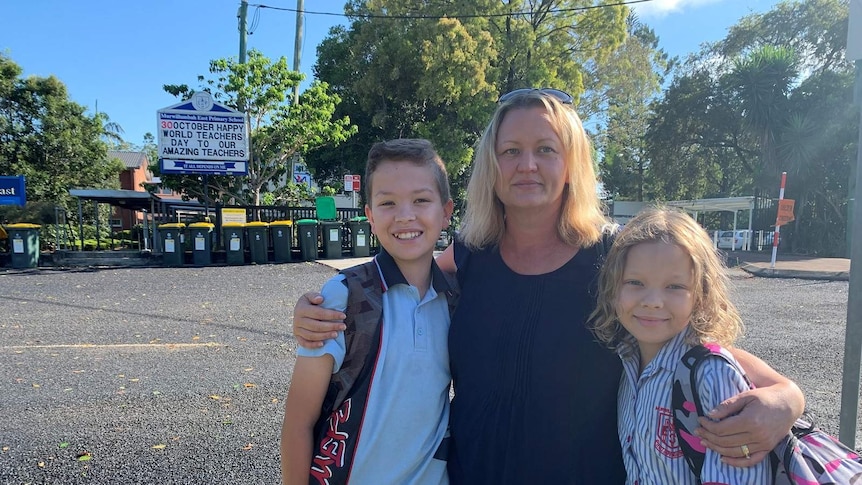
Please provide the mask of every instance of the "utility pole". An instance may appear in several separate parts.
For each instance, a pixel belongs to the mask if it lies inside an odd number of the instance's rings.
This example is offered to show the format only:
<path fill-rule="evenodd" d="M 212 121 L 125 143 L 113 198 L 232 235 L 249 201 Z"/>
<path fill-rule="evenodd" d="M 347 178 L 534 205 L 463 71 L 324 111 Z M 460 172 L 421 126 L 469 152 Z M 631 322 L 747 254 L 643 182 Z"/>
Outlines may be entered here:
<path fill-rule="evenodd" d="M 848 218 L 847 230 L 851 235 L 848 250 L 851 262 L 848 293 L 847 318 L 845 334 L 844 361 L 842 377 L 842 389 L 839 422 L 839 440 L 852 449 L 856 449 L 856 438 L 860 382 L 860 366 L 862 366 L 862 296 L 862 246 L 862 205 L 858 204 L 862 196 L 862 125 L 860 125 L 859 140 L 857 144 L 857 157 L 855 171 L 855 186 L 849 202 L 852 217 Z M 854 87 L 854 101 L 860 112 L 860 121 L 862 121 L 862 27 L 862 0 L 851 0 L 849 12 L 848 38 L 846 52 L 848 60 L 854 60 L 856 69 L 856 75 Z"/>
<path fill-rule="evenodd" d="M 241 0 L 241 4 L 238 12 L 239 24 L 238 28 L 240 36 L 239 43 L 239 63 L 243 65 L 246 61 L 246 49 L 247 21 L 247 14 L 248 4 L 247 0 Z"/>
<path fill-rule="evenodd" d="M 296 27 L 294 55 L 293 71 L 300 72 L 300 64 L 302 44 L 303 30 L 304 29 L 303 22 L 304 17 L 303 13 L 304 9 L 304 0 L 297 0 L 296 15 Z M 299 91 L 299 83 L 294 88 L 294 94 L 293 103 L 298 105 Z"/>

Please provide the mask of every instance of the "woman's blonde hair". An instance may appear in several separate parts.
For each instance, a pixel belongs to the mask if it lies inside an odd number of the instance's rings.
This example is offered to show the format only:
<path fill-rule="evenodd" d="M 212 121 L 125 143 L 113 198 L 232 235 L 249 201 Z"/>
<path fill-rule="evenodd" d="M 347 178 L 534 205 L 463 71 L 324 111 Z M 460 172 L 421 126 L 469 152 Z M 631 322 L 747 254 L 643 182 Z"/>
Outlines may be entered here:
<path fill-rule="evenodd" d="M 730 299 L 728 281 L 722 260 L 705 230 L 687 214 L 678 210 L 660 207 L 646 208 L 635 216 L 619 233 L 603 265 L 599 278 L 598 306 L 591 316 L 594 332 L 599 340 L 613 347 L 621 343 L 634 343 L 633 338 L 618 321 L 615 309 L 628 254 L 631 248 L 639 244 L 660 241 L 678 246 L 689 255 L 692 265 L 694 286 L 690 289 L 695 299 L 690 323 L 689 343 L 694 345 L 710 341 L 728 347 L 742 334 L 743 324 L 740 315 Z"/>
<path fill-rule="evenodd" d="M 567 168 L 568 179 L 565 184 L 562 206 L 557 228 L 560 239 L 570 245 L 588 247 L 600 240 L 602 228 L 608 222 L 602 211 L 602 203 L 598 196 L 596 174 L 592 158 L 591 144 L 575 111 L 552 96 L 542 94 L 540 90 L 532 90 L 511 97 L 499 105 L 478 143 L 467 191 L 467 205 L 460 235 L 466 246 L 477 249 L 500 244 L 505 228 L 505 208 L 495 192 L 495 186 L 500 174 L 495 147 L 499 128 L 507 113 L 514 110 L 538 107 L 545 109 L 549 115 L 552 126 L 563 146 L 563 155 Z"/>

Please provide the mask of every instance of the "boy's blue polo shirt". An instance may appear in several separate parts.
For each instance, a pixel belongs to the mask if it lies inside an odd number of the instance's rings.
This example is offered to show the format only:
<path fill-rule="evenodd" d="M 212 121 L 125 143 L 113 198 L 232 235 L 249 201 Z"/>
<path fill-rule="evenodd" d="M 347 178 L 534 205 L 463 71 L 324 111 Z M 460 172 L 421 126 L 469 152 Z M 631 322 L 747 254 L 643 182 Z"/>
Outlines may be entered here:
<path fill-rule="evenodd" d="M 448 484 L 445 461 L 433 458 L 447 431 L 449 416 L 449 387 L 451 379 L 447 342 L 450 319 L 446 297 L 447 281 L 433 276 L 440 269 L 432 269 L 432 285 L 420 301 L 417 287 L 410 286 L 390 255 L 382 252 L 374 258 L 384 284 L 383 303 L 383 318 L 380 353 L 375 370 L 350 479 L 352 483 Z M 324 306 L 342 311 L 346 308 L 347 288 L 342 275 L 336 275 L 323 286 Z M 298 355 L 309 357 L 331 354 L 335 359 L 334 374 L 343 362 L 345 352 L 343 335 L 340 331 L 337 339 L 328 341 L 319 349 L 299 348 Z"/>

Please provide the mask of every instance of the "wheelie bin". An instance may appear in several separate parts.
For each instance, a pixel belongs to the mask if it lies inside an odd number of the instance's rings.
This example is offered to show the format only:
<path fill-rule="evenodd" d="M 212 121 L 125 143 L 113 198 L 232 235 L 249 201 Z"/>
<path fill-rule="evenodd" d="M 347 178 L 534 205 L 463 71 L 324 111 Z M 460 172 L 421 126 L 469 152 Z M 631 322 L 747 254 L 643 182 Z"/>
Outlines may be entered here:
<path fill-rule="evenodd" d="M 322 238 L 323 254 L 323 259 L 338 259 L 342 257 L 342 226 L 340 221 L 320 221 L 319 224 Z"/>
<path fill-rule="evenodd" d="M 206 222 L 197 222 L 188 225 L 188 236 L 193 243 L 192 253 L 193 257 L 193 263 L 196 265 L 206 266 L 212 264 L 212 232 L 214 229 L 214 224 Z"/>
<path fill-rule="evenodd" d="M 360 216 L 351 219 L 348 223 L 351 239 L 351 252 L 354 257 L 366 257 L 370 256 L 370 235 L 371 237 L 370 225 L 367 221 L 367 217 Z"/>
<path fill-rule="evenodd" d="M 226 263 L 230 265 L 241 265 L 245 263 L 244 250 L 245 246 L 244 239 L 244 223 L 236 222 L 227 222 L 222 225 L 222 239 L 224 246 L 226 258 Z"/>
<path fill-rule="evenodd" d="M 11 224 L 6 226 L 11 252 L 11 264 L 12 268 L 35 268 L 38 266 L 40 251 L 39 231 L 41 226 L 36 224 L 22 223 Z"/>
<path fill-rule="evenodd" d="M 270 223 L 270 233 L 272 237 L 273 253 L 273 258 L 276 263 L 290 262 L 292 259 L 291 248 L 292 250 L 293 230 L 293 222 L 289 220 L 282 220 L 280 221 L 274 221 Z"/>
<path fill-rule="evenodd" d="M 250 222 L 245 224 L 247 235 L 247 243 L 249 250 L 249 254 L 250 262 L 254 264 L 264 264 L 268 262 L 268 249 L 269 245 L 268 236 L 268 232 L 269 224 L 265 222 Z"/>
<path fill-rule="evenodd" d="M 182 266 L 184 262 L 184 241 L 183 232 L 186 226 L 184 223 L 165 223 L 158 226 L 161 237 L 162 245 L 162 262 L 164 266 Z"/>
<path fill-rule="evenodd" d="M 304 261 L 313 261 L 317 259 L 318 253 L 318 221 L 314 219 L 301 219 L 296 222 L 301 258 Z"/>

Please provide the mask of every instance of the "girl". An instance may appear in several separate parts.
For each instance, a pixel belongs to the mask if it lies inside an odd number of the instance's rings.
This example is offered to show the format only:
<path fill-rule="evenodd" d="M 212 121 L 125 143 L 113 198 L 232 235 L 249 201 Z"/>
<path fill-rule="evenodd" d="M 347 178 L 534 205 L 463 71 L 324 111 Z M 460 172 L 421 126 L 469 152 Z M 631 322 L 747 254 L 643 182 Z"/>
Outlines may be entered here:
<path fill-rule="evenodd" d="M 624 368 L 618 391 L 618 433 L 622 449 L 628 484 L 767 484 L 772 475 L 767 459 L 749 468 L 737 468 L 723 463 L 719 454 L 707 449 L 701 477 L 694 477 L 678 443 L 671 410 L 671 390 L 676 367 L 684 353 L 694 345 L 708 343 L 729 346 L 742 332 L 742 320 L 730 299 L 723 265 L 707 234 L 699 224 L 686 214 L 675 210 L 653 208 L 642 211 L 618 234 L 599 276 L 599 304 L 592 316 L 595 333 L 599 340 L 616 349 Z M 743 376 L 722 359 L 709 359 L 699 368 L 697 380 L 704 409 L 712 409 L 724 400 L 750 388 Z"/>

